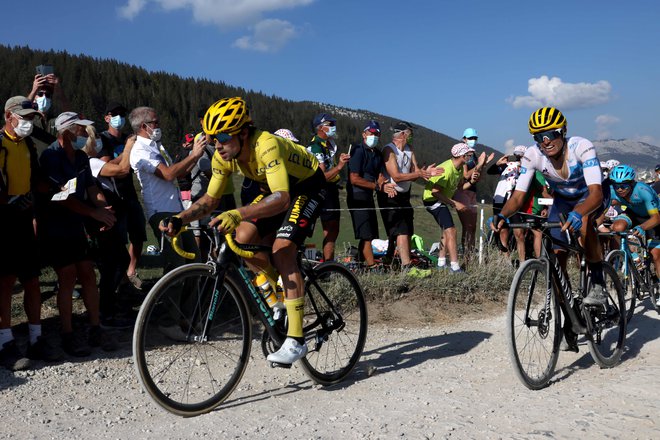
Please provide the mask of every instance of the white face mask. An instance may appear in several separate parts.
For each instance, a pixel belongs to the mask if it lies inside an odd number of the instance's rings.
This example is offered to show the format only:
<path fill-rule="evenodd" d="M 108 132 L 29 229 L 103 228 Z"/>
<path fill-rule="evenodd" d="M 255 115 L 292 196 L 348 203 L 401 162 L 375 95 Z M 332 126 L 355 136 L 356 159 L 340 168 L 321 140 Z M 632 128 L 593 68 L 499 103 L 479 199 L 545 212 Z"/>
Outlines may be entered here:
<path fill-rule="evenodd" d="M 161 138 L 162 134 L 160 128 L 156 128 L 152 129 L 147 125 L 147 131 L 150 132 L 149 138 L 153 141 L 155 142 L 159 142 Z"/>
<path fill-rule="evenodd" d="M 50 109 L 51 105 L 51 99 L 47 98 L 44 94 L 44 96 L 37 96 L 36 101 L 39 111 L 43 112 L 47 112 Z"/>
<path fill-rule="evenodd" d="M 28 136 L 32 133 L 33 129 L 33 121 L 24 119 L 17 119 L 17 123 L 16 126 L 13 126 L 15 132 L 17 136 L 23 138 Z"/>
<path fill-rule="evenodd" d="M 467 142 L 466 142 L 468 146 L 469 147 L 473 149 L 476 144 L 476 140 L 467 140 Z"/>
<path fill-rule="evenodd" d="M 366 146 L 370 148 L 374 148 L 378 143 L 379 139 L 379 137 L 374 135 L 369 135 L 368 137 L 367 135 L 365 142 Z"/>

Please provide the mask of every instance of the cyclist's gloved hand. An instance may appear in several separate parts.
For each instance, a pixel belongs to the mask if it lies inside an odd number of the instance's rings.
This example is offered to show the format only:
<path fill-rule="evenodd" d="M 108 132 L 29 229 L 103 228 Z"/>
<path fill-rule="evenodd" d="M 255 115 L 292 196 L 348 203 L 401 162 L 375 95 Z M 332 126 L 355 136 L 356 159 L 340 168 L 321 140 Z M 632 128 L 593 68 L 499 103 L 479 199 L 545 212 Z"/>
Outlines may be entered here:
<path fill-rule="evenodd" d="M 582 220 L 582 216 L 578 213 L 574 211 L 570 211 L 566 218 L 566 221 L 562 228 L 562 232 L 569 228 L 573 231 L 579 231 L 582 226 L 583 221 Z"/>
<path fill-rule="evenodd" d="M 646 232 L 644 230 L 641 226 L 642 225 L 638 225 L 633 228 L 632 229 L 632 233 L 637 236 L 640 237 L 645 237 Z"/>
<path fill-rule="evenodd" d="M 175 236 L 179 234 L 183 226 L 182 220 L 177 216 L 168 217 L 163 219 L 159 225 L 159 229 L 166 234 L 171 237 Z"/>
<path fill-rule="evenodd" d="M 230 234 L 236 229 L 242 220 L 242 217 L 238 210 L 233 209 L 222 213 L 210 222 L 211 226 L 219 225 L 218 229 L 222 232 Z"/>
<path fill-rule="evenodd" d="M 500 224 L 502 220 L 506 222 L 508 225 L 509 221 L 509 220 L 501 214 L 497 214 L 497 215 L 492 216 L 487 220 L 487 224 L 490 228 L 491 229 L 496 232 L 500 229 Z"/>

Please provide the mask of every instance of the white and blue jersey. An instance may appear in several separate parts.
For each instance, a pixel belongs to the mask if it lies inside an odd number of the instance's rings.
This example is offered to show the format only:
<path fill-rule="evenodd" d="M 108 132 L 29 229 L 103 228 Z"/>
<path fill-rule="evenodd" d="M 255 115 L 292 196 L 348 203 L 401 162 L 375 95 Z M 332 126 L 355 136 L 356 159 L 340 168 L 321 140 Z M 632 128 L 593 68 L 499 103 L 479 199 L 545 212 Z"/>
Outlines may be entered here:
<path fill-rule="evenodd" d="M 566 160 L 568 168 L 568 178 L 563 178 L 554 167 L 547 156 L 543 153 L 537 143 L 527 149 L 522 159 L 520 175 L 517 182 L 515 190 L 527 192 L 532 181 L 536 170 L 542 173 L 554 193 L 554 198 L 558 197 L 570 200 L 578 200 L 588 193 L 588 185 L 602 184 L 602 174 L 599 161 L 596 154 L 595 148 L 589 140 L 581 137 L 574 136 L 567 139 L 567 146 L 568 152 Z"/>

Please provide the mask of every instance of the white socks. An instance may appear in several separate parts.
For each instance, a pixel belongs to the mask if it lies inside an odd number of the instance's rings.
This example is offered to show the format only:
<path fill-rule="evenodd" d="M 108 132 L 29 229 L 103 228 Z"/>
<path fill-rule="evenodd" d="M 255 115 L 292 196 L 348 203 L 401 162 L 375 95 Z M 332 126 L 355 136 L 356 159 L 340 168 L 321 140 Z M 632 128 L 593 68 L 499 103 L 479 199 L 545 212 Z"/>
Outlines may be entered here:
<path fill-rule="evenodd" d="M 446 265 L 446 257 L 442 257 L 438 258 L 438 267 L 445 267 Z"/>
<path fill-rule="evenodd" d="M 451 269 L 455 271 L 458 270 L 460 270 L 460 266 L 458 262 L 456 262 L 452 261 L 450 264 Z"/>

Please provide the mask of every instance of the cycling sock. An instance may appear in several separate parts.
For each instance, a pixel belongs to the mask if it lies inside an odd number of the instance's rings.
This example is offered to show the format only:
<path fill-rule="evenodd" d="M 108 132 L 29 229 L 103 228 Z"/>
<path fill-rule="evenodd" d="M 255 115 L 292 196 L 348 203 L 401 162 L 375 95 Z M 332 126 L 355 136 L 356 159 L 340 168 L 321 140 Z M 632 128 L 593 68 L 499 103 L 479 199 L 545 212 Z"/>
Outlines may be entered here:
<path fill-rule="evenodd" d="M 0 349 L 2 349 L 2 346 L 7 343 L 13 340 L 14 339 L 11 328 L 7 328 L 9 329 L 0 329 Z"/>
<path fill-rule="evenodd" d="M 603 266 L 602 261 L 597 262 L 588 262 L 587 264 L 589 268 L 590 272 L 590 276 L 592 284 L 596 284 L 604 286 Z"/>
<path fill-rule="evenodd" d="M 299 342 L 304 342 L 303 327 L 304 305 L 305 301 L 304 297 L 293 299 L 285 299 L 284 303 L 287 311 L 288 322 L 287 337 L 295 338 Z"/>
<path fill-rule="evenodd" d="M 29 332 L 29 336 L 30 344 L 34 344 L 38 341 L 37 340 L 41 335 L 41 324 L 28 324 Z"/>
<path fill-rule="evenodd" d="M 442 257 L 438 258 L 438 267 L 442 267 L 446 266 L 446 257 Z"/>

